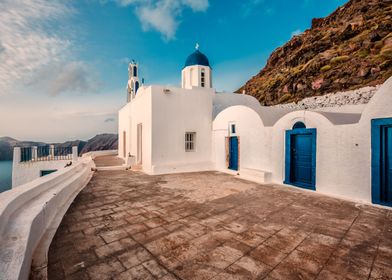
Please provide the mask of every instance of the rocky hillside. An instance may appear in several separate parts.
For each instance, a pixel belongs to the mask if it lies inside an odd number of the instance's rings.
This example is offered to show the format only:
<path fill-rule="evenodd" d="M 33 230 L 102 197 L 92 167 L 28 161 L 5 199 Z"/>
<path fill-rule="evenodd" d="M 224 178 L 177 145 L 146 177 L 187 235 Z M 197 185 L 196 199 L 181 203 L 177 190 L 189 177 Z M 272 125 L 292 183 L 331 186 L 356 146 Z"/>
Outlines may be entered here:
<path fill-rule="evenodd" d="M 118 145 L 118 138 L 117 134 L 100 134 L 88 140 L 86 144 L 83 148 L 79 150 L 81 154 L 91 151 L 110 150 L 112 150 L 117 149 Z"/>
<path fill-rule="evenodd" d="M 68 147 L 77 145 L 80 155 L 87 152 L 91 151 L 108 150 L 117 149 L 118 143 L 118 138 L 117 134 L 100 134 L 92 138 L 87 141 L 77 140 L 73 141 L 69 141 L 62 143 L 50 143 L 57 146 L 64 147 Z M 0 160 L 12 160 L 13 154 L 13 148 L 16 146 L 23 147 L 40 146 L 49 145 L 48 143 L 29 141 L 19 141 L 13 138 L 9 137 L 0 137 Z"/>
<path fill-rule="evenodd" d="M 351 90 L 368 86 L 373 86 L 381 84 L 392 75 L 392 0 L 351 0 L 346 4 L 326 18 L 315 18 L 312 22 L 312 27 L 300 35 L 294 37 L 287 43 L 273 52 L 264 68 L 237 91 L 254 96 L 264 105 L 272 105 L 299 101 L 307 97 L 322 95 L 333 92 Z"/>

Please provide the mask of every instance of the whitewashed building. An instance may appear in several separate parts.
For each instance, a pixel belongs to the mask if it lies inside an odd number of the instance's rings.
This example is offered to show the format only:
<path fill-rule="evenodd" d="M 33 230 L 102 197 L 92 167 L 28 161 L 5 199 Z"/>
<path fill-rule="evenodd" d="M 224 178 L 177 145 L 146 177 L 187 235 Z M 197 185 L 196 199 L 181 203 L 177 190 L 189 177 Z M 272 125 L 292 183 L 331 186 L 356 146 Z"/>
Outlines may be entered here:
<path fill-rule="evenodd" d="M 151 174 L 213 170 L 228 172 L 247 179 L 265 183 L 286 184 L 352 200 L 392 206 L 392 77 L 384 83 L 366 106 L 346 106 L 309 110 L 300 110 L 264 107 L 254 98 L 245 94 L 219 93 L 213 88 L 213 77 L 208 58 L 197 49 L 187 59 L 181 74 L 182 80 L 181 87 L 170 87 L 140 84 L 138 77 L 138 64 L 132 62 L 129 66 L 129 77 L 127 95 L 127 103 L 119 112 L 119 156 L 132 163 L 132 168 Z"/>

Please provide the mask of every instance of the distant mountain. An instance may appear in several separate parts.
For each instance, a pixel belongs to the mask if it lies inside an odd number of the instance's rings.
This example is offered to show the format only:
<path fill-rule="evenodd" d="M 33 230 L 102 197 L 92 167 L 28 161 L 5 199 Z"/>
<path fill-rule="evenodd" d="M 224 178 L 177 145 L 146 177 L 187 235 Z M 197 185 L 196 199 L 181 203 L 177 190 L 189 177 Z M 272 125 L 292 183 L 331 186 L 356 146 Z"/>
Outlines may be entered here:
<path fill-rule="evenodd" d="M 109 150 L 113 150 L 118 148 L 118 135 L 116 134 L 100 134 L 88 140 L 86 144 L 80 151 L 81 154 L 91 151 Z"/>
<path fill-rule="evenodd" d="M 41 146 L 46 145 L 46 144 L 42 142 L 26 141 L 19 141 L 13 138 L 9 137 L 0 137 L 0 160 L 12 160 L 13 156 L 13 148 L 17 146 L 22 147 L 37 146 Z"/>
<path fill-rule="evenodd" d="M 30 141 L 20 141 L 10 137 L 0 137 L 0 160 L 12 160 L 13 156 L 13 148 L 18 146 L 20 147 L 43 146 L 53 144 L 59 147 L 65 147 L 78 146 L 78 150 L 80 155 L 87 152 L 91 151 L 110 150 L 117 149 L 118 143 L 118 138 L 117 134 L 100 134 L 92 138 L 87 141 L 77 140 L 73 141 L 69 141 L 62 143 L 49 143 Z"/>
<path fill-rule="evenodd" d="M 265 67 L 237 91 L 246 93 L 255 97 L 264 105 L 273 105 L 292 102 L 297 102 L 305 98 L 341 91 L 353 90 L 367 86 L 373 86 L 381 84 L 392 75 L 392 0 L 350 0 L 326 18 L 317 18 L 313 19 L 311 28 L 296 36 L 283 46 L 278 48 L 271 54 Z"/>

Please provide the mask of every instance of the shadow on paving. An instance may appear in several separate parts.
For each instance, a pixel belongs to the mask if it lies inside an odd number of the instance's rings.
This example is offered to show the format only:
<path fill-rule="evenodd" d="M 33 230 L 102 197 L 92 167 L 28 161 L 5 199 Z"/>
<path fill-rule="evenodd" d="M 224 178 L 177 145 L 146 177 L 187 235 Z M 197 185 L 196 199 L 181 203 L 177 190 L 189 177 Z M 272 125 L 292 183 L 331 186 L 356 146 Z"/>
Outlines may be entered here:
<path fill-rule="evenodd" d="M 50 247 L 48 273 L 50 279 L 256 279 L 391 279 L 392 271 L 392 216 L 391 211 L 374 207 L 356 204 L 300 190 L 279 186 L 253 184 L 218 172 L 207 172 L 154 176 L 128 171 L 101 171 L 95 173 L 88 185 L 77 197 L 64 218 Z M 253 188 L 201 203 L 193 201 L 182 191 L 164 187 L 168 184 L 174 185 L 199 184 L 209 184 L 222 179 L 233 184 L 246 185 L 252 184 Z"/>

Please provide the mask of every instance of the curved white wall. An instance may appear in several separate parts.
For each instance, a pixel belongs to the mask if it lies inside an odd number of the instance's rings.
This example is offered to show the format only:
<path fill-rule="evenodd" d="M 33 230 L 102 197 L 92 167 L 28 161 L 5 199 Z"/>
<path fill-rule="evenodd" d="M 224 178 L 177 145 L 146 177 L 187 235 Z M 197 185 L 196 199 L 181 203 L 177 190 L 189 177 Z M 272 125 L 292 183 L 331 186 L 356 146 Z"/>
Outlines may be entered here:
<path fill-rule="evenodd" d="M 285 178 L 285 134 L 287 130 L 291 130 L 294 124 L 299 121 L 304 122 L 307 128 L 317 128 L 316 167 L 316 191 L 321 193 L 358 201 L 371 202 L 370 161 L 371 156 L 370 145 L 371 134 L 369 125 L 364 126 L 359 123 L 342 125 L 334 125 L 322 114 L 309 111 L 299 111 L 288 113 L 281 118 L 271 127 L 265 127 L 259 115 L 253 110 L 245 106 L 232 106 L 219 113 L 213 123 L 212 148 L 213 148 L 212 159 L 217 170 L 227 170 L 225 139 L 229 134 L 229 123 L 235 122 L 237 127 L 237 134 L 240 138 L 240 168 L 248 168 L 271 172 L 271 181 L 282 185 Z"/>
<path fill-rule="evenodd" d="M 215 163 L 216 170 L 226 170 L 226 155 L 225 138 L 229 136 L 229 123 L 236 123 L 236 136 L 238 136 L 240 140 L 239 152 L 240 154 L 240 163 L 239 168 L 248 168 L 265 170 L 269 169 L 268 159 L 269 149 L 268 150 L 269 140 L 265 128 L 258 114 L 253 110 L 248 107 L 239 105 L 227 108 L 217 115 L 213 123 L 213 133 L 212 137 L 213 148 L 212 159 Z"/>
<path fill-rule="evenodd" d="M 271 160 L 273 167 L 272 177 L 274 182 L 279 183 L 283 182 L 285 175 L 285 130 L 291 130 L 295 122 L 300 121 L 304 122 L 307 128 L 317 128 L 316 167 L 316 191 L 327 194 L 350 199 L 369 202 L 371 201 L 370 192 L 370 165 L 369 161 L 370 153 L 370 131 L 364 131 L 358 124 L 342 125 L 333 125 L 322 115 L 316 112 L 304 111 L 296 111 L 288 114 L 281 118 L 275 125 L 272 130 L 272 145 L 271 150 L 274 151 Z"/>
<path fill-rule="evenodd" d="M 38 268 L 34 272 L 43 279 L 46 277 L 46 272 L 47 254 L 49 246 L 57 228 L 61 221 L 69 206 L 77 195 L 89 181 L 92 175 L 91 167 L 95 167 L 91 157 L 84 157 L 75 164 L 68 168 L 65 168 L 56 172 L 0 194 L 0 278 L 9 280 L 16 279 L 24 280 L 29 278 L 30 268 Z"/>
<path fill-rule="evenodd" d="M 366 106 L 361 118 L 360 122 L 363 123 L 369 124 L 371 119 L 378 118 L 383 118 L 392 117 L 392 77 L 390 77 L 380 88 L 374 95 L 370 101 Z"/>

